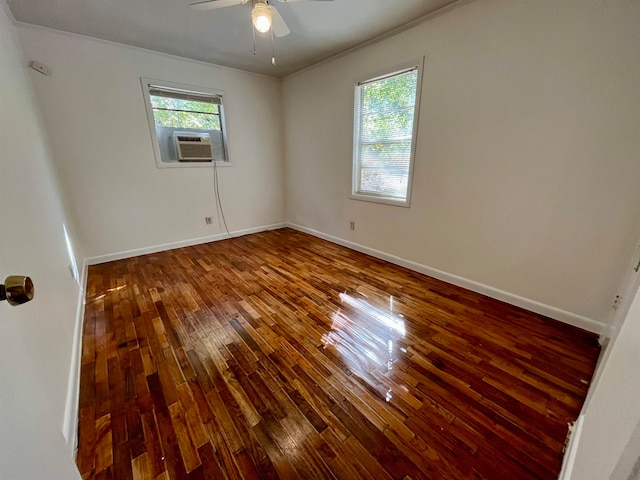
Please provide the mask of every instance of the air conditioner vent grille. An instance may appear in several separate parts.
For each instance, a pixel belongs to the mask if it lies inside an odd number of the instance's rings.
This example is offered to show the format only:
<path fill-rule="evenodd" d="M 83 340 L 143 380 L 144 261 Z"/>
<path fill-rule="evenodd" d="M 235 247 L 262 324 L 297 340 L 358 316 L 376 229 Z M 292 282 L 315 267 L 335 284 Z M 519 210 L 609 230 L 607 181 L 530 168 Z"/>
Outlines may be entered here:
<path fill-rule="evenodd" d="M 209 161 L 213 160 L 213 153 L 210 135 L 206 133 L 194 133 L 176 132 L 174 135 L 174 139 L 178 156 L 178 160 L 182 162 L 187 161 Z"/>

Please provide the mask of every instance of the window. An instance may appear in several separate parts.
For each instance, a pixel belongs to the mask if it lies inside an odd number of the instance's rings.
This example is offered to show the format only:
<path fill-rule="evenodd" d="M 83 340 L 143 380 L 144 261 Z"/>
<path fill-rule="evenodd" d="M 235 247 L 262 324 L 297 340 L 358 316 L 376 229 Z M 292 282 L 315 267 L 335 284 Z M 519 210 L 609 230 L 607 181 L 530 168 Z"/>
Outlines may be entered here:
<path fill-rule="evenodd" d="M 355 95 L 354 149 L 352 198 L 409 207 L 410 201 L 411 179 L 418 114 L 418 106 L 420 70 L 417 65 L 385 75 L 376 77 L 357 84 Z"/>
<path fill-rule="evenodd" d="M 201 87 L 196 87 L 142 78 L 142 82 L 156 161 L 158 167 L 190 166 L 218 164 L 228 164 L 224 119 L 222 92 Z"/>

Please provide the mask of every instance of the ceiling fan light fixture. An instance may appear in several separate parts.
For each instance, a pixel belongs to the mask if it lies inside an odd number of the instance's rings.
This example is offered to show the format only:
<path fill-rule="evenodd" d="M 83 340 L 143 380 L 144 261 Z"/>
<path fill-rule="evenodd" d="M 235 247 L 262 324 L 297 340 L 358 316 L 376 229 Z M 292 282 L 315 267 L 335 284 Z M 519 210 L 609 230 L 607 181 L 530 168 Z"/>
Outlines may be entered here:
<path fill-rule="evenodd" d="M 264 33 L 268 32 L 271 27 L 272 21 L 272 17 L 270 7 L 264 2 L 257 0 L 252 10 L 252 18 L 253 24 L 257 31 Z"/>

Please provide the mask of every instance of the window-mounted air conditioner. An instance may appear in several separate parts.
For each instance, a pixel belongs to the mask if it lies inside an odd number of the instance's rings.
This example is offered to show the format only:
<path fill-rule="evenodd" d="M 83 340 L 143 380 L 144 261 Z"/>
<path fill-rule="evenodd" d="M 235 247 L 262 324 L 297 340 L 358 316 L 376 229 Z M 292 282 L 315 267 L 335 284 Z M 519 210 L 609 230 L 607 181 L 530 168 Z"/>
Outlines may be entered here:
<path fill-rule="evenodd" d="M 174 132 L 174 140 L 179 161 L 183 162 L 204 161 L 208 162 L 213 160 L 213 153 L 211 139 L 208 133 Z"/>

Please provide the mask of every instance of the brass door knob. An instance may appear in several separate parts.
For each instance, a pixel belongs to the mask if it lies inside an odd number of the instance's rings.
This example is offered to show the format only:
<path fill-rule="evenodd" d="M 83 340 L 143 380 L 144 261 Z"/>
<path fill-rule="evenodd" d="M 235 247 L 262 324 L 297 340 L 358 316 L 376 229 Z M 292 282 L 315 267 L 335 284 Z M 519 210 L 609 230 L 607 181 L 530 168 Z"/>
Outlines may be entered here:
<path fill-rule="evenodd" d="M 5 280 L 4 285 L 0 285 L 0 301 L 1 301 L 6 299 L 10 305 L 14 306 L 29 302 L 34 296 L 34 286 L 32 280 L 27 276 L 8 276 Z"/>

